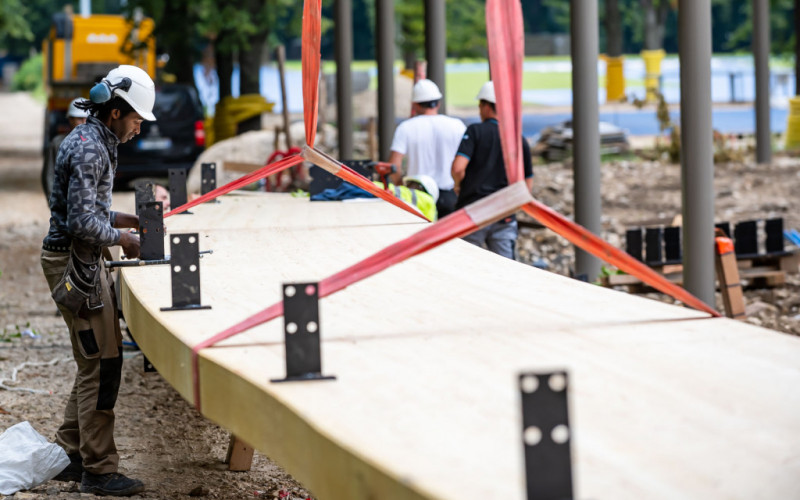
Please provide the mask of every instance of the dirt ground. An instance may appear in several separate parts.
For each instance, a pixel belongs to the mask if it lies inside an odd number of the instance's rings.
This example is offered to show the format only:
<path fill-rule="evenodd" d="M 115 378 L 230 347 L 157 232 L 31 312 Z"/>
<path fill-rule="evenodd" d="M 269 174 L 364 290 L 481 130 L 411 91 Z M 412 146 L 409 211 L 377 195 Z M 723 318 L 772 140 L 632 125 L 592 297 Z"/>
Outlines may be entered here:
<path fill-rule="evenodd" d="M 39 184 L 42 107 L 22 94 L 0 94 L 0 108 L 16 112 L 0 119 L 0 285 L 0 384 L 19 389 L 24 388 L 43 392 L 10 391 L 0 388 L 0 432 L 17 423 L 27 420 L 41 434 L 51 441 L 60 422 L 75 372 L 68 332 L 53 303 L 39 264 L 41 242 L 48 228 L 49 211 Z M 251 472 L 228 472 L 224 463 L 229 437 L 227 432 L 205 419 L 156 373 L 144 373 L 142 355 L 135 351 L 125 351 L 122 383 L 116 408 L 116 442 L 119 450 L 121 472 L 144 481 L 148 491 L 132 498 L 178 499 L 193 496 L 222 499 L 263 498 L 306 499 L 311 494 L 265 456 L 256 451 Z M 21 492 L 9 498 L 43 498 L 62 499 L 94 496 L 78 493 L 77 484 L 50 481 L 28 492 Z M 41 363 L 19 369 L 16 383 L 10 381 L 12 370 L 24 363 Z"/>
<path fill-rule="evenodd" d="M 56 311 L 39 266 L 39 249 L 48 225 L 49 212 L 39 185 L 42 108 L 25 94 L 0 94 L 0 108 L 14 111 L 0 116 L 0 315 L 0 382 L 10 387 L 32 389 L 38 392 L 0 390 L 0 430 L 27 419 L 39 433 L 51 439 L 59 423 L 75 372 L 67 330 Z M 126 350 L 122 385 L 117 406 L 117 444 L 120 451 L 122 472 L 143 480 L 149 488 L 140 498 L 185 498 L 191 493 L 209 498 L 308 498 L 310 494 L 264 455 L 256 454 L 251 472 L 228 472 L 223 462 L 229 437 L 226 431 L 204 419 L 156 373 L 144 373 L 141 354 Z M 636 225 L 669 224 L 680 211 L 680 166 L 666 162 L 633 159 L 607 162 L 602 165 L 603 235 L 612 243 L 623 248 L 625 229 Z M 800 228 L 800 203 L 796 194 L 800 185 L 800 160 L 780 156 L 770 165 L 757 166 L 751 158 L 741 162 L 717 165 L 715 172 L 717 218 L 733 222 L 752 218 L 785 217 L 786 228 Z M 790 274 L 787 285 L 771 289 L 747 290 L 748 322 L 800 335 L 800 278 Z M 546 229 L 521 229 L 518 260 L 568 275 L 574 253 L 570 244 Z M 571 163 L 536 165 L 534 196 L 556 210 L 570 217 L 573 203 Z M 50 482 L 10 498 L 80 498 L 76 484 Z M 15 382 L 8 381 L 14 368 L 27 362 L 40 364 L 21 368 Z M 668 300 L 659 294 L 649 294 L 653 299 Z"/>

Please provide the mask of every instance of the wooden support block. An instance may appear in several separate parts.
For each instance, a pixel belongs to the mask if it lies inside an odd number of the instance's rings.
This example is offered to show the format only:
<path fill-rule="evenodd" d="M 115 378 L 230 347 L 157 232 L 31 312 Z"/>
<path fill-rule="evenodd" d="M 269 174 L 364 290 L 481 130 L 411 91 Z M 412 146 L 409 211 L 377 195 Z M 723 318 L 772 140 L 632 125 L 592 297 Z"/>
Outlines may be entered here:
<path fill-rule="evenodd" d="M 251 467 L 254 453 L 254 448 L 232 434 L 231 434 L 225 462 L 229 465 L 228 469 L 231 471 L 249 471 Z"/>
<path fill-rule="evenodd" d="M 784 256 L 780 258 L 778 266 L 780 270 L 785 272 L 794 274 L 800 272 L 800 253 L 792 253 L 792 254 Z"/>
<path fill-rule="evenodd" d="M 717 277 L 722 296 L 726 316 L 735 319 L 743 320 L 746 318 L 743 294 L 733 243 L 728 237 L 722 236 L 723 232 L 717 228 L 716 246 L 715 258 Z"/>
<path fill-rule="evenodd" d="M 224 161 L 224 170 L 227 171 L 243 173 L 251 173 L 263 167 L 265 164 L 259 164 L 238 162 Z"/>

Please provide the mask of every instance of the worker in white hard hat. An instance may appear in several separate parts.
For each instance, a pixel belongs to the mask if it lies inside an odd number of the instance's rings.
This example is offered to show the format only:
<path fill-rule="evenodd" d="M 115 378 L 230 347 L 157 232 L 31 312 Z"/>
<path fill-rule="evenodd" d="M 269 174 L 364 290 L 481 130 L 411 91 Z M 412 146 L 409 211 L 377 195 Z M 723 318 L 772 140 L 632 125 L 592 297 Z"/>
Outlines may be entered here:
<path fill-rule="evenodd" d="M 67 134 L 63 133 L 55 136 L 50 142 L 44 156 L 44 163 L 41 176 L 42 187 L 46 197 L 48 200 L 52 189 L 56 156 L 59 148 Z M 75 104 L 82 100 L 76 97 L 69 105 L 66 115 L 69 128 L 68 133 L 77 126 L 84 123 L 89 115 L 87 111 L 78 108 Z"/>
<path fill-rule="evenodd" d="M 154 83 L 146 72 L 137 67 L 124 65 L 113 70 L 90 91 L 90 99 L 76 103 L 76 108 L 90 112 L 86 123 L 75 127 L 62 143 L 56 158 L 53 190 L 49 201 L 51 214 L 49 231 L 43 242 L 41 264 L 53 297 L 69 330 L 77 373 L 55 441 L 66 451 L 71 463 L 54 479 L 64 481 L 80 481 L 80 492 L 112 496 L 128 496 L 145 490 L 143 483 L 118 473 L 119 456 L 114 440 L 114 409 L 121 380 L 122 344 L 113 279 L 104 266 L 102 255 L 108 247 L 119 245 L 128 258 L 139 257 L 140 245 L 138 235 L 121 229 L 138 227 L 138 216 L 111 211 L 114 175 L 117 165 L 117 145 L 138 135 L 142 121 L 155 119 L 152 111 L 155 98 Z"/>
<path fill-rule="evenodd" d="M 468 127 L 458 148 L 458 152 L 452 164 L 452 174 L 458 196 L 456 207 L 460 209 L 507 186 L 508 182 L 503 155 L 495 105 L 496 100 L 493 82 L 489 81 L 483 85 L 477 96 L 481 121 Z M 510 216 L 463 237 L 467 241 L 514 260 L 518 230 L 515 215 Z M 532 189 L 533 177 L 531 154 L 527 139 L 522 138 L 524 175 L 528 190 Z"/>
<path fill-rule="evenodd" d="M 435 180 L 439 193 L 437 204 L 438 216 L 441 218 L 454 211 L 457 196 L 453 190 L 454 184 L 450 172 L 450 167 L 466 127 L 462 121 L 439 113 L 440 102 L 443 96 L 437 85 L 430 80 L 423 79 L 414 84 L 412 96 L 412 106 L 416 115 L 398 125 L 392 142 L 389 162 L 399 168 L 393 179 L 394 184 L 399 184 L 404 174 L 410 176 L 427 175 Z M 406 168 L 402 169 L 402 161 L 406 157 Z"/>

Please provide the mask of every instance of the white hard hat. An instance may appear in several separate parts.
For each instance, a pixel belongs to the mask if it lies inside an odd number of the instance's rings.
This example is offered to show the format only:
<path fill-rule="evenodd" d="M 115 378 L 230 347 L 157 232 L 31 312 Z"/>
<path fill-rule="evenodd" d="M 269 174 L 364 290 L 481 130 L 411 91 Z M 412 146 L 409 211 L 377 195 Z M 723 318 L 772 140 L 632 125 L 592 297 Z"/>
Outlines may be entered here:
<path fill-rule="evenodd" d="M 404 185 L 407 182 L 412 181 L 416 182 L 422 185 L 427 193 L 433 197 L 434 202 L 437 202 L 439 197 L 439 189 L 436 182 L 432 177 L 422 174 L 414 176 L 407 176 L 403 178 Z"/>
<path fill-rule="evenodd" d="M 417 103 L 435 101 L 441 99 L 442 95 L 437 85 L 432 81 L 428 79 L 422 79 L 415 83 L 413 89 L 412 98 L 412 102 Z"/>
<path fill-rule="evenodd" d="M 492 103 L 496 103 L 495 93 L 493 81 L 488 81 L 482 86 L 476 98 L 478 100 L 483 100 Z"/>
<path fill-rule="evenodd" d="M 115 88 L 112 92 L 130 104 L 133 109 L 146 120 L 151 121 L 155 121 L 156 119 L 152 112 L 155 99 L 155 88 L 154 83 L 148 74 L 140 68 L 130 65 L 122 65 L 109 72 L 105 79 L 112 87 L 116 86 L 122 83 L 124 78 L 128 78 L 131 83 L 130 87 L 126 90 L 122 88 Z"/>
<path fill-rule="evenodd" d="M 76 118 L 87 118 L 89 115 L 88 111 L 79 108 L 75 105 L 85 99 L 80 98 L 76 98 L 69 105 L 67 113 L 67 117 Z"/>

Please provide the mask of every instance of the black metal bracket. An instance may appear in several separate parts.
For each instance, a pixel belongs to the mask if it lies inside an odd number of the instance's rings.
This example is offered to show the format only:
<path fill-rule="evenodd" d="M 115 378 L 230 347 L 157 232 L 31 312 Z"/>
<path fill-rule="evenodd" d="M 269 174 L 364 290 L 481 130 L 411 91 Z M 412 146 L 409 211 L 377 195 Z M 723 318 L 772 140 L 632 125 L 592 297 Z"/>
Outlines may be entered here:
<path fill-rule="evenodd" d="M 172 292 L 172 307 L 162 307 L 160 311 L 189 310 L 210 309 L 211 306 L 201 304 L 200 274 L 199 259 L 199 238 L 197 233 L 190 233 L 170 235 L 170 243 L 171 255 L 170 259 Z"/>
<path fill-rule="evenodd" d="M 139 223 L 140 247 L 140 259 L 146 261 L 165 259 L 164 245 L 163 202 L 149 201 L 140 206 Z"/>
<path fill-rule="evenodd" d="M 140 182 L 135 184 L 135 214 L 139 216 L 144 205 L 149 202 L 154 202 L 155 200 L 154 184 L 151 182 Z"/>
<path fill-rule="evenodd" d="M 571 454 L 570 450 L 571 432 L 569 425 L 567 400 L 568 384 L 568 375 L 564 370 L 550 373 L 523 373 L 518 376 L 522 398 L 523 427 L 522 432 L 525 456 L 527 500 L 571 500 L 573 496 Z"/>
<path fill-rule="evenodd" d="M 187 203 L 187 193 L 186 184 L 187 170 L 181 167 L 168 168 L 168 181 L 170 196 L 170 203 L 171 209 L 177 208 Z M 192 214 L 188 211 L 181 212 L 181 214 Z"/>
<path fill-rule="evenodd" d="M 334 380 L 335 376 L 322 376 L 321 361 L 319 309 L 318 283 L 290 283 L 283 285 L 284 331 L 286 358 L 286 377 L 282 379 L 272 379 L 271 382 L 280 382 L 322 380 Z"/>
<path fill-rule="evenodd" d="M 201 163 L 201 195 L 204 195 L 216 189 L 217 185 L 217 172 L 216 163 Z M 208 203 L 221 203 L 217 198 Z"/>
<path fill-rule="evenodd" d="M 155 372 L 157 371 L 153 364 L 151 363 L 147 357 L 143 354 L 144 370 L 145 373 Z"/>

